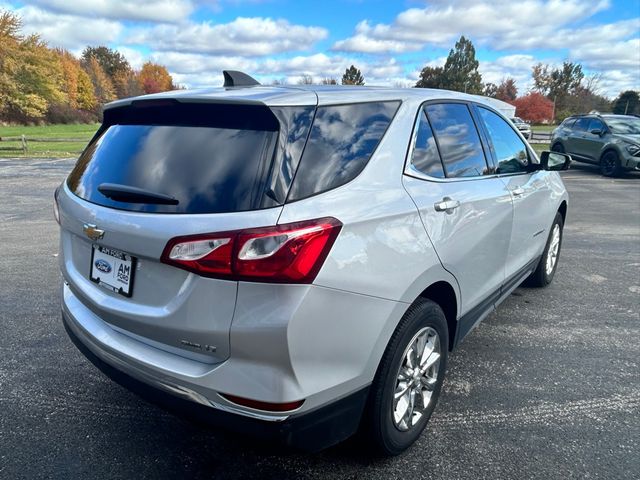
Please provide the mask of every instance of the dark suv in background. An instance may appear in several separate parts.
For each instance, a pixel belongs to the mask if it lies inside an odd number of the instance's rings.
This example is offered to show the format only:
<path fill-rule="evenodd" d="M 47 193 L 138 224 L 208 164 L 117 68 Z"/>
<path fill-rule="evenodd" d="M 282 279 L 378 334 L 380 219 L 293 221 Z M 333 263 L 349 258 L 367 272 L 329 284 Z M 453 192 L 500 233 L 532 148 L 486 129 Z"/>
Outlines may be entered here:
<path fill-rule="evenodd" d="M 588 163 L 599 165 L 602 174 L 606 176 L 617 176 L 625 170 L 640 170 L 640 118 L 626 115 L 608 115 L 590 114 L 568 117 L 551 134 L 551 151 L 571 154 L 573 160 Z"/>

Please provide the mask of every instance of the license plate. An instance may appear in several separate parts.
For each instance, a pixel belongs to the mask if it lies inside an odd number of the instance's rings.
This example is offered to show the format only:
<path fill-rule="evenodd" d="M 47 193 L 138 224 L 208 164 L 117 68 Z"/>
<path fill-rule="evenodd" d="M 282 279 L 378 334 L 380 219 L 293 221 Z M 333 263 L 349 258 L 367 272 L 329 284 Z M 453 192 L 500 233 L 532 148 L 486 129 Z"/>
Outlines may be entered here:
<path fill-rule="evenodd" d="M 101 286 L 126 297 L 132 297 L 133 279 L 136 261 L 135 257 L 123 252 L 99 245 L 93 245 L 92 254 L 90 279 Z"/>

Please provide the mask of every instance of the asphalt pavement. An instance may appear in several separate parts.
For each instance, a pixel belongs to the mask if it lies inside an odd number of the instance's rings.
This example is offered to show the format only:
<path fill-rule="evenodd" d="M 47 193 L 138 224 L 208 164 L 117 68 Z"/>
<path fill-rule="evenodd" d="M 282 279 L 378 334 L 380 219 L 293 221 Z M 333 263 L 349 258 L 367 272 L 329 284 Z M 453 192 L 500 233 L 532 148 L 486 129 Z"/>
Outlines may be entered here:
<path fill-rule="evenodd" d="M 494 479 L 619 479 L 640 477 L 640 174 L 629 174 L 619 179 L 603 179 L 594 168 L 577 166 L 563 175 L 571 197 L 559 267 L 552 286 L 542 290 L 519 288 L 452 353 L 442 396 L 426 432 L 410 450 L 396 458 L 378 459 L 352 440 L 317 454 L 301 453 L 188 423 L 148 404 L 103 376 L 79 353 L 66 336 L 60 320 L 57 226 L 52 215 L 52 192 L 73 166 L 71 160 L 0 160 L 0 478 L 135 478 L 388 479 L 399 478 Z"/>

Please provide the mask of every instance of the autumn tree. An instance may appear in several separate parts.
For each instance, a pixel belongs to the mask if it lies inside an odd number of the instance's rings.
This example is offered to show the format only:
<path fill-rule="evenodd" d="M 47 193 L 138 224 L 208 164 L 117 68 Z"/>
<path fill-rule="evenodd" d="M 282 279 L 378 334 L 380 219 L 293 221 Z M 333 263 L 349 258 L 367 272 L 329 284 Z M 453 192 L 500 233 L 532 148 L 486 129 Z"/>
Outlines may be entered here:
<path fill-rule="evenodd" d="M 613 101 L 613 113 L 618 114 L 630 115 L 633 114 L 640 114 L 640 99 L 639 92 L 630 90 L 623 92 Z"/>
<path fill-rule="evenodd" d="M 65 101 L 65 94 L 61 88 L 63 73 L 59 58 L 51 53 L 46 44 L 36 35 L 31 35 L 24 37 L 19 33 L 21 28 L 21 19 L 12 12 L 0 12 L 0 117 L 7 120 L 24 121 L 43 118 L 51 104 Z"/>
<path fill-rule="evenodd" d="M 342 85 L 365 85 L 364 77 L 362 75 L 361 71 L 353 65 L 346 69 L 342 77 L 341 81 Z"/>
<path fill-rule="evenodd" d="M 510 102 L 514 101 L 517 97 L 518 91 L 514 78 L 505 78 L 497 87 L 496 91 L 495 98 L 506 102 Z"/>
<path fill-rule="evenodd" d="M 173 80 L 171 76 L 165 67 L 151 62 L 146 62 L 138 74 L 138 79 L 144 93 L 148 94 L 168 91 L 174 89 Z"/>
<path fill-rule="evenodd" d="M 143 90 L 133 69 L 124 55 L 116 50 L 104 46 L 90 47 L 85 48 L 82 54 L 82 60 L 86 63 L 91 56 L 96 59 L 105 73 L 109 78 L 113 86 L 115 94 L 117 98 L 123 98 L 142 94 Z"/>
<path fill-rule="evenodd" d="M 96 101 L 98 105 L 102 105 L 116 99 L 114 87 L 110 79 L 98 61 L 95 57 L 89 57 L 88 60 L 83 59 L 82 65 L 90 79 L 94 89 Z"/>
<path fill-rule="evenodd" d="M 520 97 L 511 102 L 516 108 L 516 115 L 530 122 L 537 123 L 547 122 L 552 120 L 554 107 L 553 102 L 538 92 L 533 92 L 525 96 Z"/>
<path fill-rule="evenodd" d="M 475 49 L 471 41 L 462 36 L 450 51 L 445 63 L 444 67 L 434 67 L 428 66 L 422 69 L 419 79 L 415 87 L 424 88 L 442 88 L 475 94 L 482 94 L 483 90 L 482 77 L 478 70 L 479 64 L 475 56 Z"/>

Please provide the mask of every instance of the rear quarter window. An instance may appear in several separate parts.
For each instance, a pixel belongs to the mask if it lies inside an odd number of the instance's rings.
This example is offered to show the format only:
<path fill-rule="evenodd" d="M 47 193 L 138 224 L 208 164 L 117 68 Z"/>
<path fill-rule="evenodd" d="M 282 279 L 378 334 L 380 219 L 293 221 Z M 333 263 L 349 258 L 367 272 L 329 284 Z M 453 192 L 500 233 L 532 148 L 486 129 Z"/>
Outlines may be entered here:
<path fill-rule="evenodd" d="M 289 194 L 288 201 L 294 201 L 327 191 L 345 184 L 352 180 L 363 170 L 385 133 L 400 105 L 400 101 L 389 101 L 318 107 L 312 127 Z"/>

